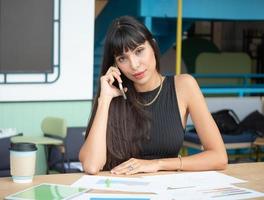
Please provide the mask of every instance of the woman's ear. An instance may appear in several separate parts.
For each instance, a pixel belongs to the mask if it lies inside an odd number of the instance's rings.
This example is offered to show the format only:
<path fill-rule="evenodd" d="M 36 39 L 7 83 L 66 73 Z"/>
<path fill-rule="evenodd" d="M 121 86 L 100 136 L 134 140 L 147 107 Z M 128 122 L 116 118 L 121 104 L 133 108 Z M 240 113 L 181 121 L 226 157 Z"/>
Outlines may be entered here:
<path fill-rule="evenodd" d="M 159 52 L 159 47 L 157 42 L 154 37 L 153 39 L 152 37 L 152 39 L 153 43 L 152 41 L 153 47 L 155 49 L 152 49 L 156 52 Z"/>
<path fill-rule="evenodd" d="M 156 38 L 152 38 L 153 43 L 156 49 L 157 47 L 158 49 L 158 45 L 156 40 L 154 39 Z"/>

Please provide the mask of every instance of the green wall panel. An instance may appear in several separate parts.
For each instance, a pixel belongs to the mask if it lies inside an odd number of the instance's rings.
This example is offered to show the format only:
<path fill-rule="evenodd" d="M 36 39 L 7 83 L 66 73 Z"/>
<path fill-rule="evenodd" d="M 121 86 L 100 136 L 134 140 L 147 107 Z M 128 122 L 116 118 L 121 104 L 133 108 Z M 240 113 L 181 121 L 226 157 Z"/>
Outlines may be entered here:
<path fill-rule="evenodd" d="M 16 128 L 18 133 L 22 132 L 25 135 L 41 135 L 42 133 L 40 127 L 41 122 L 44 117 L 49 116 L 54 116 L 61 117 L 65 118 L 67 122 L 69 127 L 86 126 L 88 122 L 92 104 L 91 101 L 74 101 L 70 102 L 27 102 L 19 103 L 21 102 L 11 103 L 0 103 L 0 128 Z M 36 174 L 44 174 L 46 170 L 44 149 L 43 146 L 39 145 L 38 148 Z"/>

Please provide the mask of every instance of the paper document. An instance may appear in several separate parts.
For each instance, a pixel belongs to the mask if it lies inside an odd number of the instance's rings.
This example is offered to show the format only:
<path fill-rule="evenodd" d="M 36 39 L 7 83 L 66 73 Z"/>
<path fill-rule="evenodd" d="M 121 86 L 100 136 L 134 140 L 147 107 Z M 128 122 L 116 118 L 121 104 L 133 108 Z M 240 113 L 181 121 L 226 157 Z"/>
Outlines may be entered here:
<path fill-rule="evenodd" d="M 78 180 L 74 183 L 73 182 L 72 186 L 96 189 L 111 190 L 119 191 L 138 192 L 149 192 L 156 193 L 161 191 L 165 191 L 167 187 L 166 185 L 158 182 L 153 182 L 146 180 L 142 178 L 130 178 L 116 177 L 98 176 L 84 175 Z"/>
<path fill-rule="evenodd" d="M 84 194 L 83 194 L 72 199 L 75 200 L 158 200 L 165 199 L 157 195 L 143 194 L 99 194 L 93 193 L 95 194 L 89 193 L 91 194 L 86 193 Z"/>
<path fill-rule="evenodd" d="M 225 185 L 237 183 L 241 183 L 246 182 L 246 181 L 229 176 L 222 173 L 217 172 L 213 171 L 206 171 L 202 172 L 186 172 L 175 174 L 162 175 L 146 176 L 143 178 L 151 182 L 161 182 L 166 183 L 169 188 L 180 188 L 196 186 L 218 185 Z"/>
<path fill-rule="evenodd" d="M 246 199 L 250 198 L 263 197 L 264 193 L 256 192 L 256 191 L 238 187 L 231 185 L 224 185 L 222 186 L 196 186 L 187 188 L 177 189 L 172 189 L 167 191 L 165 195 L 170 195 L 169 199 L 173 200 L 174 199 L 191 200 L 195 199 L 212 200 L 229 200 Z"/>

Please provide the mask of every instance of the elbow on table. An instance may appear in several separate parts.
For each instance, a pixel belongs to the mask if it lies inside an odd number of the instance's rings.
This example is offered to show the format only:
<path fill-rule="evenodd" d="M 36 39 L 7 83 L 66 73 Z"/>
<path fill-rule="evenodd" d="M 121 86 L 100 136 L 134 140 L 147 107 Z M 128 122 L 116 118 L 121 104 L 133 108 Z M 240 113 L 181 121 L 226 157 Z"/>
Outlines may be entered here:
<path fill-rule="evenodd" d="M 82 163 L 84 172 L 87 174 L 94 175 L 98 174 L 99 172 L 102 168 L 102 167 L 96 164 L 94 164 L 91 162 L 87 161 L 83 161 Z"/>
<path fill-rule="evenodd" d="M 95 167 L 87 166 L 89 167 L 84 167 L 84 172 L 87 174 L 91 175 L 95 175 L 99 173 L 100 169 Z"/>
<path fill-rule="evenodd" d="M 228 158 L 226 154 L 222 156 L 219 156 L 217 160 L 217 164 L 216 168 L 219 170 L 225 170 L 227 168 L 228 164 Z"/>

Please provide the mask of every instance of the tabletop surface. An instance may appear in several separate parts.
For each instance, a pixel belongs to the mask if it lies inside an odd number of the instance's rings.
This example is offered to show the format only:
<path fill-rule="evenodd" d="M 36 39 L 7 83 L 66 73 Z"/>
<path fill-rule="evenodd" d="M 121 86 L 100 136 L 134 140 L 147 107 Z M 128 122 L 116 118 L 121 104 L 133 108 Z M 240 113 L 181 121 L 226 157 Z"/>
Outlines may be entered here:
<path fill-rule="evenodd" d="M 235 185 L 240 187 L 244 187 L 249 189 L 253 189 L 260 192 L 264 192 L 264 162 L 257 162 L 255 163 L 229 164 L 226 170 L 218 171 L 225 174 L 238 178 L 248 181 L 248 182 L 236 184 Z M 32 183 L 24 184 L 19 184 L 12 181 L 11 177 L 0 178 L 0 199 L 2 199 L 8 195 L 38 184 L 43 183 L 53 183 L 70 185 L 81 177 L 84 173 L 73 173 L 71 174 L 63 174 L 43 175 L 35 176 Z M 112 175 L 108 172 L 100 172 L 99 175 Z M 171 172 L 159 172 L 157 173 L 152 173 L 153 174 L 167 174 Z M 135 176 L 149 175 L 147 174 L 139 174 Z M 179 173 L 185 173 L 183 172 L 176 172 Z"/>

